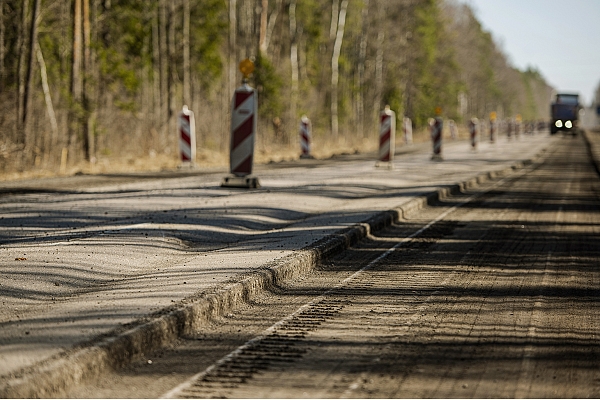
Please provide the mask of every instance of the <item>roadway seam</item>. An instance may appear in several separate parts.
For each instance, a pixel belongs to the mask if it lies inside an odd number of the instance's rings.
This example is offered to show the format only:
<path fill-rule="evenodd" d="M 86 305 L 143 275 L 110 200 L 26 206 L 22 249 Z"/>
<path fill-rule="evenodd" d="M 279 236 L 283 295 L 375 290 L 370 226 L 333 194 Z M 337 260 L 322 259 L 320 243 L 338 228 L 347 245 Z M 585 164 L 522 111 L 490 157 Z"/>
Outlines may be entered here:
<path fill-rule="evenodd" d="M 189 335 L 214 318 L 227 314 L 230 310 L 280 283 L 311 271 L 323 260 L 343 251 L 372 233 L 383 229 L 413 213 L 430 205 L 494 179 L 505 177 L 522 168 L 540 162 L 547 149 L 543 149 L 533 158 L 513 164 L 501 170 L 486 172 L 475 177 L 414 198 L 396 208 L 381 212 L 363 222 L 335 233 L 284 258 L 267 264 L 254 271 L 238 276 L 237 280 L 220 285 L 211 292 L 195 300 L 189 300 L 190 304 L 183 303 L 178 307 L 167 308 L 150 317 L 150 321 L 140 323 L 112 336 L 105 336 L 95 342 L 79 346 L 23 370 L 19 375 L 13 376 L 0 384 L 0 398 L 21 398 L 48 397 L 63 393 L 68 388 L 100 375 L 105 371 L 117 369 L 149 353 L 176 341 L 179 337 Z"/>

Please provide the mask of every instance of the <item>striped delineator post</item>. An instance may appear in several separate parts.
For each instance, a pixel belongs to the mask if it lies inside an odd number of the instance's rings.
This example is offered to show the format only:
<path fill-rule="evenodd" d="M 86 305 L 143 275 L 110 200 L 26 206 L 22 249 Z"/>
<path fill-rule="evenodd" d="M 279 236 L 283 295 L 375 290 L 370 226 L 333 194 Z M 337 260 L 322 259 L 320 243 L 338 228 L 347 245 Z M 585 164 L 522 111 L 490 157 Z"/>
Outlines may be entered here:
<path fill-rule="evenodd" d="M 403 126 L 405 143 L 409 145 L 413 143 L 413 141 L 412 122 L 410 118 L 404 116 L 403 121 Z"/>
<path fill-rule="evenodd" d="M 458 128 L 454 120 L 449 120 L 448 122 L 450 134 L 450 136 L 452 140 L 456 140 L 458 137 Z"/>
<path fill-rule="evenodd" d="M 257 98 L 256 91 L 244 81 L 243 85 L 235 90 L 232 102 L 230 150 L 230 172 L 232 176 L 224 178 L 222 186 L 251 188 L 255 188 L 259 186 L 257 178 L 249 176 L 252 172 L 255 135 L 257 128 Z"/>
<path fill-rule="evenodd" d="M 496 128 L 497 130 L 496 123 L 496 113 L 491 111 L 490 116 L 490 122 L 489 133 L 490 141 L 491 143 L 495 143 L 496 137 Z"/>
<path fill-rule="evenodd" d="M 196 147 L 195 124 L 194 115 L 192 111 L 188 109 L 187 105 L 184 105 L 178 116 L 178 130 L 181 166 L 182 165 L 194 166 L 196 159 Z"/>
<path fill-rule="evenodd" d="M 440 116 L 436 116 L 433 120 L 430 125 L 431 136 L 433 148 L 433 153 L 431 159 L 434 160 L 442 160 L 442 143 L 443 121 Z"/>
<path fill-rule="evenodd" d="M 517 114 L 516 118 L 515 119 L 515 136 L 518 140 L 522 132 L 522 118 L 520 114 Z"/>
<path fill-rule="evenodd" d="M 381 166 L 385 166 L 392 169 L 393 156 L 394 158 L 395 145 L 396 117 L 395 112 L 390 109 L 387 105 L 380 115 L 380 123 L 379 146 L 378 162 L 376 164 L 377 167 Z"/>
<path fill-rule="evenodd" d="M 469 125 L 470 141 L 472 150 L 477 150 L 478 137 L 479 125 L 477 118 L 473 118 L 469 121 Z"/>
<path fill-rule="evenodd" d="M 304 114 L 301 119 L 300 125 L 300 129 L 299 133 L 300 139 L 301 153 L 300 158 L 312 158 L 310 153 L 311 149 L 311 137 L 312 127 L 310 119 Z"/>
<path fill-rule="evenodd" d="M 254 141 L 257 124 L 256 112 L 257 110 L 256 92 L 247 84 L 244 85 L 235 90 L 232 105 L 230 153 L 230 173 L 236 176 L 246 176 L 252 174 L 254 145 Z"/>

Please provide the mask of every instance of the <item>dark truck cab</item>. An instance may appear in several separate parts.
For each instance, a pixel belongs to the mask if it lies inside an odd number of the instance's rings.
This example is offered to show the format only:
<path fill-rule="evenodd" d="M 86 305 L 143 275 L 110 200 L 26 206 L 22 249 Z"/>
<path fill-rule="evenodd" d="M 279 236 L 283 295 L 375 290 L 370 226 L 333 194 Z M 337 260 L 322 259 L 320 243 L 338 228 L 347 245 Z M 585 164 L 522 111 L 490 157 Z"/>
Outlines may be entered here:
<path fill-rule="evenodd" d="M 551 134 L 555 134 L 560 130 L 569 132 L 575 135 L 578 131 L 578 124 L 579 112 L 581 108 L 577 94 L 570 94 L 562 93 L 556 95 L 556 99 L 551 105 L 551 124 L 550 128 Z"/>

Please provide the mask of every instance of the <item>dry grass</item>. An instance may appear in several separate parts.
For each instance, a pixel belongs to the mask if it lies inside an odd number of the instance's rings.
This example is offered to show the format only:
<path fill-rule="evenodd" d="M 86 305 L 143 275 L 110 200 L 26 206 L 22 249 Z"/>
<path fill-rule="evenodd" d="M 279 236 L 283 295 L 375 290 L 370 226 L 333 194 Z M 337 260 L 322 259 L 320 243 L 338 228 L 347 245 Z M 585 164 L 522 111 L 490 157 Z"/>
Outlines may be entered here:
<path fill-rule="evenodd" d="M 122 157 L 100 156 L 92 163 L 83 161 L 68 167 L 62 174 L 58 166 L 51 168 L 36 168 L 22 172 L 12 171 L 7 171 L 0 175 L 0 181 L 10 181 L 82 174 L 106 174 L 144 172 L 175 171 L 181 165 L 176 155 L 156 154 L 152 153 L 141 157 Z M 375 137 L 364 138 L 348 137 L 341 135 L 337 140 L 321 136 L 315 137 L 311 145 L 311 154 L 318 159 L 326 159 L 336 155 L 376 152 L 379 140 Z M 257 141 L 255 151 L 255 164 L 262 164 L 276 162 L 297 160 L 300 155 L 300 147 L 298 142 L 287 145 Z M 199 149 L 197 153 L 196 165 L 200 169 L 206 169 L 229 168 L 229 154 L 217 150 Z M 428 130 L 422 129 L 413 133 L 413 142 L 418 143 L 430 141 Z M 396 141 L 396 146 L 402 146 L 404 141 L 402 133 L 398 130 Z M 458 137 L 466 137 L 466 130 L 461 129 Z"/>

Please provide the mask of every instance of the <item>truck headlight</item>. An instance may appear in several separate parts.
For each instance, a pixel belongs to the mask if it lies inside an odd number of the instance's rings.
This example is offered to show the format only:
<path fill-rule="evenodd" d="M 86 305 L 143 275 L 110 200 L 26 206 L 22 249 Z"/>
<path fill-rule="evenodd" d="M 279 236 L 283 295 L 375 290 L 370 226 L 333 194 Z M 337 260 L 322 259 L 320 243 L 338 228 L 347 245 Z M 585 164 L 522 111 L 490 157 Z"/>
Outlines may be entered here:
<path fill-rule="evenodd" d="M 570 129 L 573 126 L 571 121 L 566 121 L 565 123 L 565 127 Z"/>
<path fill-rule="evenodd" d="M 561 120 L 557 120 L 555 123 L 555 125 L 557 128 L 561 128 L 563 125 Z"/>

